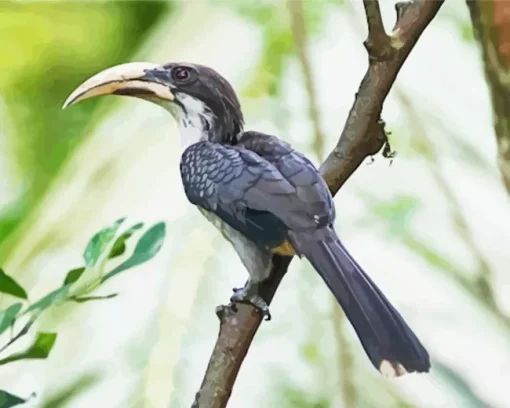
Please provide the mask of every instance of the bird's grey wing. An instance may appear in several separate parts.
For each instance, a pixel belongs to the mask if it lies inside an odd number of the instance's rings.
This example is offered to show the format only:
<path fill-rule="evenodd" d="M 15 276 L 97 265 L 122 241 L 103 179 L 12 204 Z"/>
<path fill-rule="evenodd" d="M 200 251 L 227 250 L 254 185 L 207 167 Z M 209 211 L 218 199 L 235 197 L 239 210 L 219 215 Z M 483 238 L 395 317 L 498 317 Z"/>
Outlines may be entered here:
<path fill-rule="evenodd" d="M 333 223 L 335 216 L 335 211 L 333 198 L 325 181 L 313 163 L 305 156 L 301 153 L 294 150 L 289 144 L 274 136 L 254 131 L 248 131 L 240 134 L 238 146 L 254 152 L 272 164 L 282 175 L 289 183 L 295 187 L 297 196 L 302 203 L 306 205 L 307 213 L 311 216 L 319 215 L 320 219 L 319 225 Z"/>
<path fill-rule="evenodd" d="M 317 218 L 310 211 L 310 203 L 304 198 L 298 182 L 295 186 L 271 163 L 256 153 L 243 148 L 235 148 L 207 142 L 202 142 L 191 146 L 184 152 L 181 162 L 181 173 L 186 194 L 190 202 L 214 213 L 238 230 L 245 224 L 259 229 L 266 234 L 276 227 L 298 230 L 315 227 Z M 299 180 L 297 169 L 293 179 Z M 278 226 L 278 222 L 284 225 Z"/>

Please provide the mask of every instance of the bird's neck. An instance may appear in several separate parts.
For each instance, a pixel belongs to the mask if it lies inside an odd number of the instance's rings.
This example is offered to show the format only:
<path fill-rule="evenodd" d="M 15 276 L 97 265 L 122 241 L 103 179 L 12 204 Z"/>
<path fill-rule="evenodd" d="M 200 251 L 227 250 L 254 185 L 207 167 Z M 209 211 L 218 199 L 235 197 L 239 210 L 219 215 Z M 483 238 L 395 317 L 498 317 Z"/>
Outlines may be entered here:
<path fill-rule="evenodd" d="M 182 144 L 186 147 L 200 141 L 208 141 L 216 143 L 227 144 L 235 143 L 237 134 L 242 131 L 242 118 L 237 120 L 235 115 L 230 115 L 225 112 L 219 116 L 202 101 L 194 97 L 182 94 L 176 95 L 177 101 L 164 107 L 172 114 L 175 119 L 179 128 Z"/>
<path fill-rule="evenodd" d="M 179 129 L 183 146 L 186 147 L 192 144 L 202 141 L 211 140 L 211 131 L 212 125 L 209 120 L 209 118 L 199 115 L 187 115 L 183 117 L 178 121 Z"/>
<path fill-rule="evenodd" d="M 165 106 L 170 112 L 175 119 L 179 130 L 183 147 L 187 147 L 192 144 L 211 139 L 211 134 L 215 125 L 215 116 L 200 100 L 184 95 L 179 95 L 178 103 L 172 103 Z"/>
<path fill-rule="evenodd" d="M 178 124 L 182 142 L 185 148 L 200 141 L 207 141 L 224 144 L 233 144 L 237 141 L 236 137 L 240 130 L 234 123 L 225 123 L 213 115 L 204 114 L 195 112 L 190 114 L 184 115 L 178 120 Z"/>

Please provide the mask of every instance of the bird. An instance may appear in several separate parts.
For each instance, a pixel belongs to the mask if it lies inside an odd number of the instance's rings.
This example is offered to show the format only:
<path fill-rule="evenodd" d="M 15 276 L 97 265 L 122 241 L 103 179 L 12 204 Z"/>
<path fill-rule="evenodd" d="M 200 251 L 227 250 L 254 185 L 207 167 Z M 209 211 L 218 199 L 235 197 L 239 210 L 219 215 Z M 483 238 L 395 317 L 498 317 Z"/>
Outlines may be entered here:
<path fill-rule="evenodd" d="M 249 279 L 243 288 L 235 289 L 231 301 L 252 303 L 265 317 L 270 318 L 268 305 L 258 293 L 260 284 L 270 276 L 273 255 L 297 256 L 308 260 L 334 295 L 353 327 L 371 363 L 384 377 L 398 377 L 408 373 L 427 373 L 430 368 L 430 358 L 426 349 L 398 311 L 342 244 L 335 230 L 335 208 L 331 192 L 315 165 L 303 154 L 293 149 L 291 145 L 275 136 L 252 130 L 244 130 L 244 119 L 239 100 L 231 84 L 213 68 L 200 64 L 185 62 L 173 62 L 162 65 L 148 62 L 129 62 L 103 70 L 79 85 L 64 103 L 63 108 L 83 100 L 104 95 L 121 95 L 134 97 L 155 103 L 170 113 L 177 123 L 184 146 L 180 162 L 181 179 L 186 197 L 221 233 L 232 245 L 249 273 Z"/>

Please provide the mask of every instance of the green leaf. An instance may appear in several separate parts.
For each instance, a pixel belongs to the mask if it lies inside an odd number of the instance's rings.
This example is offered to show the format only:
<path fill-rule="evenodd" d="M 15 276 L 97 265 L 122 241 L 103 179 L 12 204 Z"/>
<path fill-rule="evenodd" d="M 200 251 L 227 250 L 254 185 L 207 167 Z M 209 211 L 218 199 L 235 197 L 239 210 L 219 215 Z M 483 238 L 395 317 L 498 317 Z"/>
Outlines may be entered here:
<path fill-rule="evenodd" d="M 144 224 L 143 223 L 139 223 L 134 225 L 127 230 L 118 237 L 115 242 L 108 256 L 108 260 L 119 256 L 125 253 L 126 247 L 126 241 L 139 229 L 143 228 Z"/>
<path fill-rule="evenodd" d="M 0 408 L 9 408 L 27 402 L 27 400 L 14 395 L 6 391 L 2 390 L 0 390 Z"/>
<path fill-rule="evenodd" d="M 166 232 L 166 228 L 165 223 L 161 222 L 156 224 L 144 233 L 138 242 L 131 257 L 130 257 L 107 274 L 102 278 L 101 283 L 128 269 L 139 265 L 146 262 L 154 257 L 160 250 L 163 244 Z"/>
<path fill-rule="evenodd" d="M 78 303 L 82 303 L 97 300 L 105 300 L 113 298 L 117 296 L 118 296 L 117 292 L 112 294 L 107 295 L 87 296 L 78 297 L 74 296 L 70 297 L 69 299 Z"/>
<path fill-rule="evenodd" d="M 28 297 L 26 292 L 21 285 L 16 282 L 13 278 L 9 276 L 0 268 L 0 292 L 9 294 L 18 298 L 27 299 Z"/>
<path fill-rule="evenodd" d="M 81 276 L 85 270 L 87 268 L 81 267 L 69 271 L 67 274 L 65 279 L 63 283 L 63 286 L 68 285 L 70 285 L 76 282 Z"/>
<path fill-rule="evenodd" d="M 74 406 L 71 402 L 75 397 L 99 382 L 100 377 L 95 374 L 85 374 L 72 382 L 67 384 L 63 388 L 60 384 L 56 391 L 48 396 L 45 395 L 45 400 L 40 402 L 39 408 L 64 408 Z"/>
<path fill-rule="evenodd" d="M 0 360 L 0 365 L 4 365 L 16 361 L 26 359 L 46 359 L 49 355 L 55 343 L 57 337 L 57 333 L 38 332 L 34 341 L 32 345 L 26 350 L 22 352 L 13 354 L 5 358 Z"/>
<path fill-rule="evenodd" d="M 50 307 L 56 303 L 63 301 L 67 296 L 71 285 L 64 285 L 45 296 L 33 304 L 25 310 L 24 314 L 35 311 L 39 313 Z"/>
<path fill-rule="evenodd" d="M 0 335 L 11 326 L 22 307 L 22 303 L 16 303 L 8 307 L 6 310 L 0 311 Z M 0 408 L 3 406 L 0 404 Z"/>
<path fill-rule="evenodd" d="M 120 226 L 125 219 L 126 218 L 122 218 L 116 221 L 115 221 L 113 225 L 101 230 L 94 235 L 87 245 L 83 255 L 85 262 L 85 266 L 90 267 L 95 266 L 101 255 L 106 249 L 111 240 L 115 237 L 117 231 Z"/>

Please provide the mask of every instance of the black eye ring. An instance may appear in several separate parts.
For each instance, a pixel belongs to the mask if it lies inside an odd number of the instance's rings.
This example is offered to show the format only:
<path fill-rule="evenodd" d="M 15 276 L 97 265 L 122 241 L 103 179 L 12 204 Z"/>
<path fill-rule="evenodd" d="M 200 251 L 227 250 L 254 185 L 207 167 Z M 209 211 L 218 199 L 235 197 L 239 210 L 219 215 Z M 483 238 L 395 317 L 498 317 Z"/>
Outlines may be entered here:
<path fill-rule="evenodd" d="M 188 82 L 191 78 L 192 76 L 192 72 L 191 68 L 187 67 L 177 67 L 172 70 L 172 79 L 177 82 L 182 83 Z"/>

